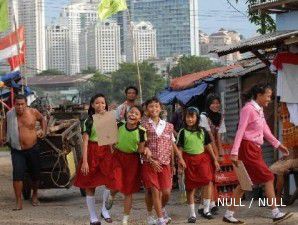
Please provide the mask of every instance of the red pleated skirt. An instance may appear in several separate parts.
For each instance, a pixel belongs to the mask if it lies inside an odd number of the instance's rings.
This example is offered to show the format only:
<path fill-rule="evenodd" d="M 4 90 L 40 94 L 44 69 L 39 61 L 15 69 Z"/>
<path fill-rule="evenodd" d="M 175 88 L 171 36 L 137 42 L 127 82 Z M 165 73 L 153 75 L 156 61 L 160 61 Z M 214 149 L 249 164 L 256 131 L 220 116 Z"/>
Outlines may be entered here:
<path fill-rule="evenodd" d="M 239 151 L 238 155 L 238 159 L 242 161 L 254 185 L 255 184 L 262 184 L 272 180 L 274 180 L 274 176 L 264 161 L 262 155 L 262 149 L 251 141 L 243 140 L 242 140 Z"/>
<path fill-rule="evenodd" d="M 186 164 L 185 175 L 185 184 L 186 190 L 192 190 L 207 185 L 211 182 L 213 177 L 212 170 L 212 162 L 208 153 L 205 153 L 194 155 L 183 152 L 183 157 Z"/>
<path fill-rule="evenodd" d="M 113 156 L 111 151 L 110 146 L 98 146 L 97 142 L 92 142 L 88 141 L 88 158 L 89 172 L 86 176 L 81 172 L 82 162 L 82 158 L 79 164 L 76 177 L 74 182 L 74 186 L 81 188 L 93 188 L 104 185 L 110 189 L 115 189 L 115 183 L 114 174 L 112 168 L 113 168 L 112 161 L 112 156 Z"/>
<path fill-rule="evenodd" d="M 172 175 L 171 166 L 169 165 L 162 165 L 162 171 L 160 172 L 156 172 L 150 164 L 151 163 L 145 162 L 142 165 L 142 178 L 144 185 L 147 189 L 154 187 L 160 191 L 165 190 L 171 190 L 172 188 Z"/>
<path fill-rule="evenodd" d="M 116 150 L 113 154 L 113 168 L 115 176 L 115 186 L 119 187 L 118 191 L 119 191 L 125 195 L 128 195 L 139 192 L 139 191 L 141 187 L 141 173 L 140 158 L 138 154 L 132 153 L 125 153 L 118 150 Z"/>

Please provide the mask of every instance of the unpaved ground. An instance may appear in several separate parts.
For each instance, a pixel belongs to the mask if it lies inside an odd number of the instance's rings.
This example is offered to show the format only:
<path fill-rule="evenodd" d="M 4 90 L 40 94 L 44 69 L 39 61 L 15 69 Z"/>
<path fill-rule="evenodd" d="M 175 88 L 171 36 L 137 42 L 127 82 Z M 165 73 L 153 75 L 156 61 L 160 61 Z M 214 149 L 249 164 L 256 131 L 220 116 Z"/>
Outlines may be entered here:
<path fill-rule="evenodd" d="M 10 155 L 7 153 L 0 152 L 0 225 L 85 225 L 89 224 L 89 220 L 84 198 L 80 196 L 79 190 L 75 188 L 55 190 L 44 190 L 40 191 L 40 197 L 41 205 L 37 207 L 32 207 L 29 201 L 25 201 L 23 210 L 15 212 L 11 210 L 14 206 L 14 198 L 11 177 L 11 172 Z M 253 208 L 248 209 L 249 202 L 244 202 L 247 206 L 240 209 L 239 218 L 244 219 L 247 224 L 273 224 L 270 219 L 271 211 L 267 208 L 254 206 Z M 168 209 L 173 220 L 172 224 L 186 224 L 187 212 L 187 206 L 179 203 L 178 193 L 174 191 Z M 131 224 L 138 225 L 145 224 L 146 213 L 143 199 L 144 195 L 142 192 L 134 196 L 134 205 L 131 217 Z M 122 216 L 121 199 L 119 195 L 114 207 L 111 212 L 112 217 L 114 220 L 113 224 L 120 224 Z M 294 212 L 294 216 L 286 222 L 280 223 L 282 225 L 298 225 L 298 200 L 293 206 L 285 208 L 282 210 Z M 197 224 L 225 224 L 221 220 L 224 209 L 222 208 L 218 216 L 213 220 L 207 221 L 199 217 Z M 99 190 L 97 193 L 97 205 L 100 209 L 101 201 L 101 194 Z"/>

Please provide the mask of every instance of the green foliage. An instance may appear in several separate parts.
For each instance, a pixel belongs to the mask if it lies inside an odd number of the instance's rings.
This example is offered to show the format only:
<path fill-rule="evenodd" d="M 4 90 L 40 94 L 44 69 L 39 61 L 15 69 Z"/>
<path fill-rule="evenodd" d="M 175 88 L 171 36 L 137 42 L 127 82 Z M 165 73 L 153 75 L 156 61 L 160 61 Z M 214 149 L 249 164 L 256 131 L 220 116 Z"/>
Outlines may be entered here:
<path fill-rule="evenodd" d="M 170 70 L 170 75 L 173 77 L 179 77 L 184 75 L 193 73 L 201 71 L 206 70 L 219 66 L 218 64 L 214 64 L 210 59 L 206 57 L 190 56 L 184 56 L 180 58 L 178 64 Z"/>
<path fill-rule="evenodd" d="M 94 74 L 98 72 L 96 69 L 97 68 L 92 67 L 88 67 L 86 70 L 82 70 L 81 73 L 84 74 Z"/>
<path fill-rule="evenodd" d="M 92 78 L 87 82 L 86 82 L 78 88 L 81 94 L 81 97 L 83 102 L 89 102 L 90 98 L 94 95 L 98 93 L 100 93 L 105 94 L 109 101 L 111 101 L 113 97 L 112 94 L 112 83 L 111 78 L 105 75 L 98 72 L 96 72 Z"/>
<path fill-rule="evenodd" d="M 125 88 L 132 85 L 138 87 L 137 68 L 137 64 L 127 63 L 123 63 L 118 70 L 112 73 L 111 77 L 97 72 L 94 75 L 89 81 L 82 84 L 79 87 L 80 94 L 83 102 L 88 102 L 93 95 L 97 93 L 103 93 L 107 98 L 109 102 L 115 101 L 119 103 L 125 99 L 125 93 L 124 95 Z M 165 80 L 161 76 L 157 74 L 157 70 L 154 65 L 147 62 L 139 63 L 140 72 L 141 76 L 141 82 L 143 93 L 143 99 L 145 99 L 155 95 L 158 92 L 162 90 L 165 86 Z"/>
<path fill-rule="evenodd" d="M 263 13 L 256 12 L 252 12 L 248 10 L 249 18 L 250 22 L 254 23 L 258 28 L 257 31 L 258 33 L 263 34 L 270 33 L 276 30 L 276 26 L 275 22 L 271 16 L 267 13 L 261 12 Z M 249 6 L 259 2 L 265 2 L 268 0 L 246 0 L 246 4 Z M 234 0 L 238 3 L 240 1 L 238 0 Z"/>
<path fill-rule="evenodd" d="M 112 73 L 112 80 L 113 100 L 119 102 L 123 101 L 125 97 L 124 92 L 126 87 L 132 85 L 138 87 L 137 70 L 136 64 L 126 63 L 120 64 L 120 69 Z M 154 96 L 155 94 L 163 89 L 165 84 L 165 80 L 161 76 L 157 74 L 157 70 L 154 65 L 147 62 L 144 62 L 139 64 L 141 78 L 141 82 L 143 94 L 143 99 L 145 99 Z"/>
<path fill-rule="evenodd" d="M 65 75 L 65 73 L 61 71 L 54 69 L 47 69 L 49 70 L 45 70 L 38 74 L 38 75 L 42 76 L 42 75 L 46 76 L 47 75 Z"/>
<path fill-rule="evenodd" d="M 101 93 L 107 96 L 108 100 L 112 101 L 112 79 L 106 75 L 100 74 L 102 73 L 97 72 L 91 80 L 92 84 L 93 83 L 95 91 L 95 93 Z"/>
<path fill-rule="evenodd" d="M 34 86 L 30 88 L 38 95 L 36 96 L 45 96 L 45 93 L 43 89 L 39 87 Z"/>

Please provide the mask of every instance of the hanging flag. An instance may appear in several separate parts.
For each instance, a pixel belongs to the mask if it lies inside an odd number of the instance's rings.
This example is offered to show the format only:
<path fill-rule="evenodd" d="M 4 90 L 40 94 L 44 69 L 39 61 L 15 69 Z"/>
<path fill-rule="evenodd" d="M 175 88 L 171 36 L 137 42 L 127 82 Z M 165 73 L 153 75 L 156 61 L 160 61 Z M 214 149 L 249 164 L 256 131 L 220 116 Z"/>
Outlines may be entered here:
<path fill-rule="evenodd" d="M 102 0 L 98 8 L 98 14 L 100 19 L 103 20 L 104 20 L 110 17 L 120 11 L 123 11 L 127 9 L 127 7 L 126 0 Z"/>
<path fill-rule="evenodd" d="M 0 0 L 0 32 L 2 32 L 8 29 L 9 25 L 8 7 L 8 1 L 6 0 Z"/>
<path fill-rule="evenodd" d="M 10 58 L 16 55 L 19 55 L 19 50 L 21 50 L 24 43 L 24 28 L 22 25 L 18 30 L 9 34 L 0 40 L 0 61 L 6 59 Z"/>
<path fill-rule="evenodd" d="M 19 55 L 14 56 L 10 58 L 8 58 L 8 61 L 10 65 L 11 71 L 15 71 L 19 70 L 19 67 L 23 64 L 25 63 L 25 45 L 23 45 L 21 49 L 20 48 L 20 52 Z"/>

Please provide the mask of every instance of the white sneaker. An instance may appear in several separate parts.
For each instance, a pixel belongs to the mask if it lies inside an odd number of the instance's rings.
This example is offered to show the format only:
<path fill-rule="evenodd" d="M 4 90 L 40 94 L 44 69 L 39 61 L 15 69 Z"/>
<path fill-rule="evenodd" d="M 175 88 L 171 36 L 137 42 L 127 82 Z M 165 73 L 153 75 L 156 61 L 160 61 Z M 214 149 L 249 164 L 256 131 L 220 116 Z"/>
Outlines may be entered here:
<path fill-rule="evenodd" d="M 147 224 L 150 225 L 156 225 L 157 224 L 157 220 L 155 220 L 153 216 L 148 216 L 147 219 Z"/>
<path fill-rule="evenodd" d="M 165 220 L 161 221 L 157 221 L 156 225 L 166 225 L 167 223 L 166 224 Z"/>
<path fill-rule="evenodd" d="M 166 224 L 168 224 L 172 221 L 171 217 L 167 216 L 168 217 L 164 217 L 164 220 Z"/>
<path fill-rule="evenodd" d="M 172 220 L 170 216 L 168 215 L 167 211 L 164 211 L 164 222 L 165 220 L 166 224 L 169 224 Z"/>

